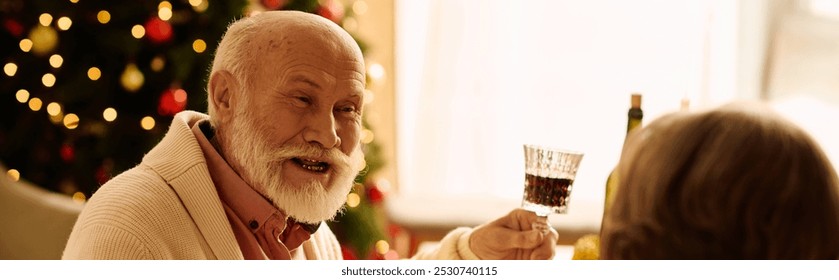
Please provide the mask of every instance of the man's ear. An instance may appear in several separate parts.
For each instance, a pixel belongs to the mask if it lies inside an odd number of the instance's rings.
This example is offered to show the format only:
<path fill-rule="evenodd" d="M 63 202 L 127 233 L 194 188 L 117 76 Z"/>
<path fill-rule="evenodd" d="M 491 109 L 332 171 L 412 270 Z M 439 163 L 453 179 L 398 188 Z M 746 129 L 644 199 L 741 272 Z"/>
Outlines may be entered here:
<path fill-rule="evenodd" d="M 223 122 L 232 115 L 232 103 L 238 94 L 239 85 L 237 79 L 229 72 L 225 70 L 223 70 L 212 73 L 209 79 L 208 85 L 209 102 L 213 103 L 215 110 L 215 114 L 218 120 Z"/>

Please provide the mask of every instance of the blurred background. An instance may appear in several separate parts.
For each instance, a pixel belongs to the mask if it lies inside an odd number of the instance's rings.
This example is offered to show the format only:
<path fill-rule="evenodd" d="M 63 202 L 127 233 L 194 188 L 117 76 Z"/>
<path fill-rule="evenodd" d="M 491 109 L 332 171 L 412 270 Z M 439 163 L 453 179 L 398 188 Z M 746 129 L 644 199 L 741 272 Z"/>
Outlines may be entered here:
<path fill-rule="evenodd" d="M 645 123 L 663 114 L 679 110 L 696 110 L 740 99 L 767 101 L 814 136 L 835 164 L 839 159 L 839 133 L 832 122 L 839 120 L 839 0 L 635 0 L 554 1 L 402 0 L 139 0 L 135 1 L 69 0 L 42 1 L 0 0 L 0 78 L 0 163 L 6 176 L 0 177 L 0 259 L 58 258 L 78 212 L 103 182 L 140 162 L 143 155 L 163 137 L 174 114 L 183 110 L 206 111 L 206 76 L 217 43 L 230 21 L 266 10 L 299 10 L 324 16 L 345 28 L 361 45 L 368 65 L 363 144 L 370 172 L 359 178 L 347 201 L 347 214 L 330 223 L 343 245 L 346 259 L 404 259 L 457 226 L 473 226 L 497 218 L 521 204 L 524 167 L 522 144 L 536 144 L 585 152 L 574 186 L 568 214 L 551 216 L 550 221 L 560 233 L 560 245 L 570 245 L 582 235 L 599 232 L 606 179 L 619 158 L 625 132 L 631 93 L 641 93 Z"/>

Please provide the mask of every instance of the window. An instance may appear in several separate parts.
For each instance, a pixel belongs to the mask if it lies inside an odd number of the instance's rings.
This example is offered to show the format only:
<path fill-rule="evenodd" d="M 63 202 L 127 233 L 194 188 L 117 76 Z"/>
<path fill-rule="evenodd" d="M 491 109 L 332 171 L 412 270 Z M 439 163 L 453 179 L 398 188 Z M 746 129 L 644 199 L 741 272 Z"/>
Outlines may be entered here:
<path fill-rule="evenodd" d="M 767 23 L 772 18 L 773 1 L 690 0 L 686 1 L 643 0 L 639 1 L 602 0 L 588 1 L 530 1 L 523 3 L 495 0 L 416 1 L 396 0 L 397 161 L 399 194 L 391 200 L 390 213 L 398 222 L 447 227 L 482 223 L 505 213 L 520 204 L 524 169 L 522 144 L 529 143 L 585 151 L 573 192 L 568 215 L 552 219 L 556 227 L 593 232 L 599 228 L 605 180 L 618 159 L 625 132 L 630 96 L 632 92 L 642 92 L 645 123 L 667 112 L 678 110 L 682 99 L 689 98 L 692 108 L 711 106 L 738 98 L 764 98 L 764 67 L 768 41 L 774 33 Z"/>

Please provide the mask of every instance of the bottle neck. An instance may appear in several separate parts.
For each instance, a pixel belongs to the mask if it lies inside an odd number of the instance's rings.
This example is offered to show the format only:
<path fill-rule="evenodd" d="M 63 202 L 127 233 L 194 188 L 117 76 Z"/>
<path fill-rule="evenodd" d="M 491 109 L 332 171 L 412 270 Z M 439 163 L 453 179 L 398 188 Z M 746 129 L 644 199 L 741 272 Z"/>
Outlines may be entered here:
<path fill-rule="evenodd" d="M 641 126 L 643 118 L 643 111 L 639 108 L 631 108 L 628 113 L 627 133 L 625 134 L 628 136 L 632 130 L 633 130 Z"/>

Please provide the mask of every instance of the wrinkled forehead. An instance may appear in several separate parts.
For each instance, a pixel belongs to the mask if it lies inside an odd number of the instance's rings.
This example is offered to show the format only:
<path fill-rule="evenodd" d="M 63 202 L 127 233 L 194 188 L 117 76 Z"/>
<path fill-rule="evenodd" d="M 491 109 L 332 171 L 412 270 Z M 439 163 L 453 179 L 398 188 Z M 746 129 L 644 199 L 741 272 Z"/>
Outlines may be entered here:
<path fill-rule="evenodd" d="M 357 45 L 353 39 L 340 30 L 316 24 L 295 24 L 286 26 L 273 26 L 259 31 L 255 34 L 250 46 L 258 53 L 256 63 L 272 68 L 277 67 L 293 67 L 297 64 L 307 64 L 312 63 L 333 65 L 339 69 L 358 71 L 363 72 L 363 57 Z"/>

